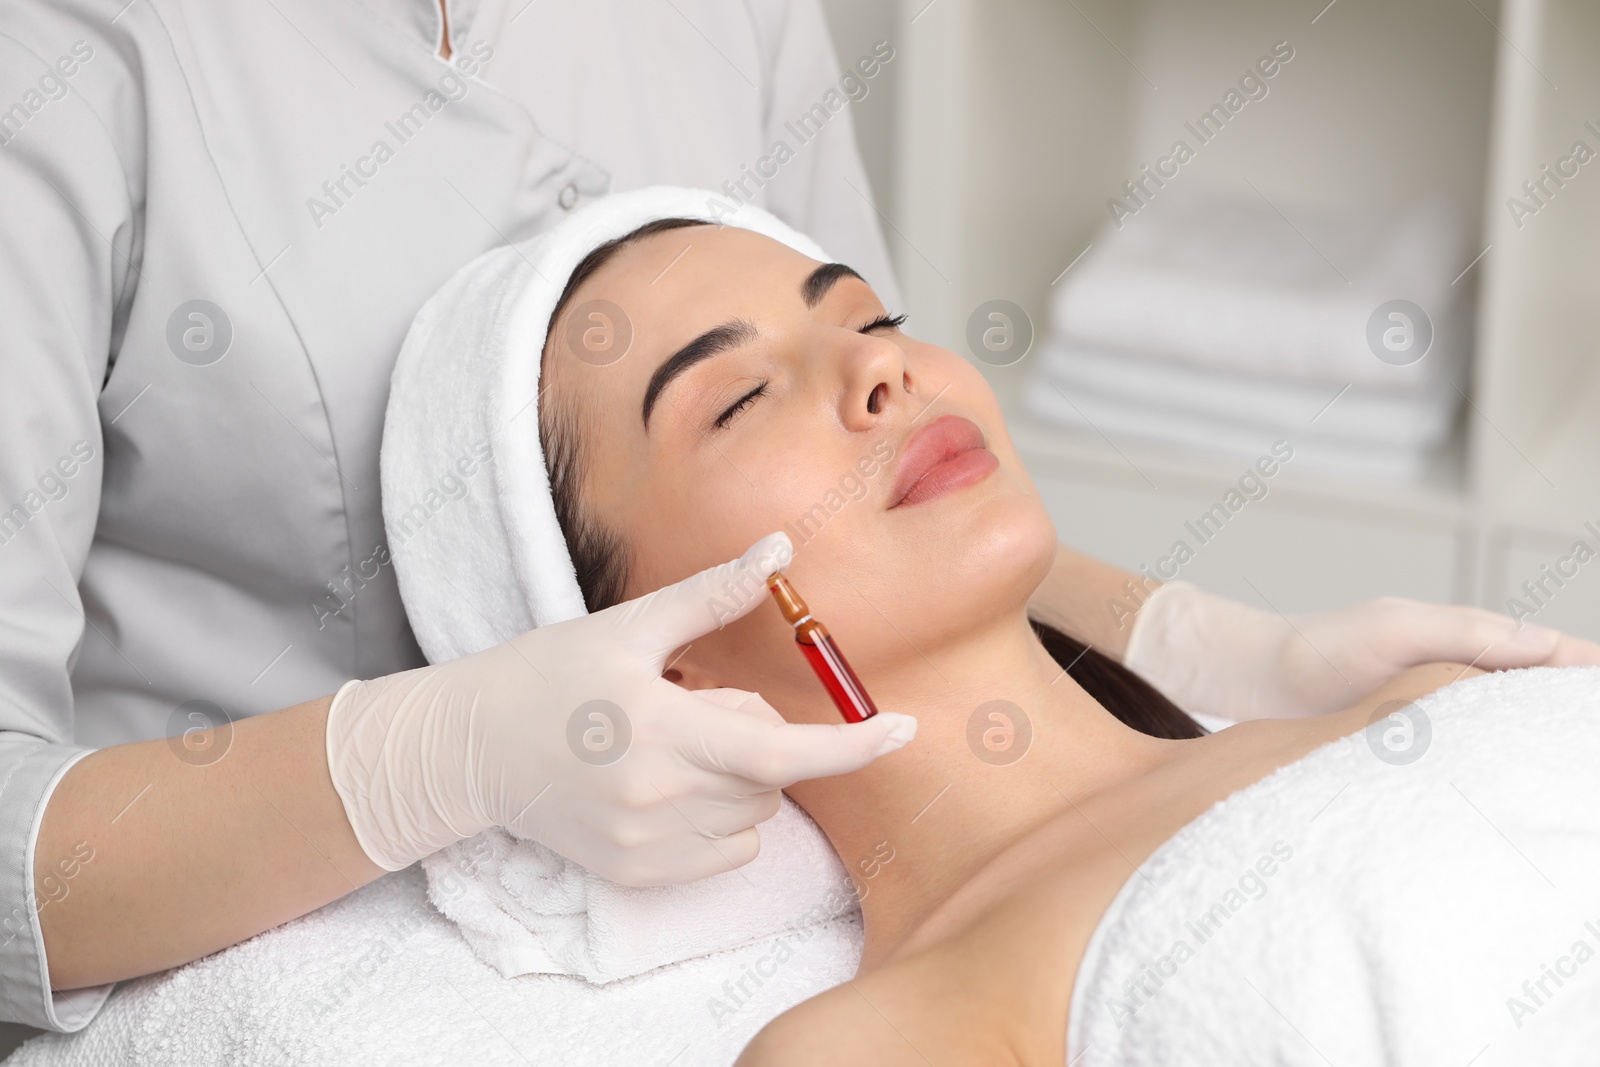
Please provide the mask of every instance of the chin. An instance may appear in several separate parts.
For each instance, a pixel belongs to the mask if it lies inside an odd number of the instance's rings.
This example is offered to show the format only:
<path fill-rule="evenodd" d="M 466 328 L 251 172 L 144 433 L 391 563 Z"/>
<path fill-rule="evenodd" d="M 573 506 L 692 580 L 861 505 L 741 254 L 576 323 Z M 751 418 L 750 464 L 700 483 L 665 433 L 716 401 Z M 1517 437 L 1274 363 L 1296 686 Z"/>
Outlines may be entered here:
<path fill-rule="evenodd" d="M 940 596 L 968 607 L 961 613 L 969 619 L 1021 611 L 1051 569 L 1057 550 L 1056 527 L 1031 483 L 1020 483 L 1004 466 L 983 482 L 893 513 L 904 526 L 902 543 L 923 572 L 936 575 Z"/>
<path fill-rule="evenodd" d="M 971 529 L 964 531 L 963 569 L 980 577 L 1005 603 L 996 606 L 1023 608 L 1050 571 L 1057 551 L 1057 535 L 1053 522 L 1039 497 L 1030 490 L 1000 493 L 974 516 L 977 521 Z"/>

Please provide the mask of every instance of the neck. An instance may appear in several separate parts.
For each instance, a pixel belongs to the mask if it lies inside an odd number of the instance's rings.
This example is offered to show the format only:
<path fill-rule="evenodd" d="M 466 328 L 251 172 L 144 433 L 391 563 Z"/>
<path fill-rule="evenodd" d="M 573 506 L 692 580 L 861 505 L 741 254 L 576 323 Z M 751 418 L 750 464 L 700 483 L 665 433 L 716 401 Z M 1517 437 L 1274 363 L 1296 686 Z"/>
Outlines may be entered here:
<path fill-rule="evenodd" d="M 1171 745 L 1128 728 L 1082 690 L 1045 651 L 1020 612 L 957 646 L 936 650 L 931 661 L 916 657 L 894 669 L 874 672 L 873 693 L 885 709 L 913 712 L 920 722 L 914 743 L 851 775 L 797 783 L 788 791 L 822 828 L 850 872 L 860 894 L 866 933 L 863 971 L 891 956 L 933 913 L 1006 848 L 1096 792 L 1141 773 Z"/>

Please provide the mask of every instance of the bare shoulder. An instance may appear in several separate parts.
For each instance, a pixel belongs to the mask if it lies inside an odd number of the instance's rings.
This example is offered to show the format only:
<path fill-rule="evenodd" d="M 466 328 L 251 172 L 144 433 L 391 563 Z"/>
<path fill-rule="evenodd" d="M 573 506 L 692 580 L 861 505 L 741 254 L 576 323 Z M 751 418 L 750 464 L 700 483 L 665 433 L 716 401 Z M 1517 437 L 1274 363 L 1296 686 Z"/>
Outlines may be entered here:
<path fill-rule="evenodd" d="M 863 1062 L 890 1065 L 926 1063 L 916 1048 L 873 1005 L 857 985 L 858 979 L 833 988 L 791 1009 L 764 1027 L 744 1050 L 734 1067 L 809 1067 L 820 1064 Z"/>
<path fill-rule="evenodd" d="M 1448 662 L 1434 662 L 1414 666 L 1399 672 L 1371 693 L 1356 701 L 1346 710 L 1336 713 L 1333 718 L 1344 717 L 1352 729 L 1358 729 L 1365 725 L 1368 719 L 1382 707 L 1393 707 L 1396 702 L 1412 702 L 1462 680 L 1488 673 L 1470 665 Z"/>
<path fill-rule="evenodd" d="M 1396 702 L 1410 703 L 1459 681 L 1488 673 L 1471 665 L 1449 662 L 1430 662 L 1401 670 L 1370 692 L 1354 698 L 1341 710 L 1310 718 L 1292 719 L 1273 718 L 1248 721 L 1220 732 L 1215 736 L 1235 735 L 1238 740 L 1257 737 L 1275 742 L 1282 741 L 1292 746 L 1301 738 L 1317 742 L 1331 740 L 1362 729 L 1380 708 L 1394 706 Z"/>
<path fill-rule="evenodd" d="M 1050 1061 L 1021 1053 L 1018 1033 L 1054 1033 L 1058 1022 L 1064 1027 L 1065 998 L 1052 998 L 1041 1017 L 1033 1006 L 1005 993 L 1013 983 L 1024 991 L 1053 982 L 1038 980 L 1041 961 L 1018 959 L 1015 940 L 990 934 L 965 934 L 941 940 L 936 946 L 895 960 L 798 1005 L 768 1024 L 745 1049 L 735 1067 L 828 1067 L 840 1063 L 868 1063 L 890 1067 L 926 1067 L 928 1063 L 985 1065 L 991 1067 Z M 1017 902 L 998 903 L 996 912 L 1012 914 L 1011 926 L 1024 927 Z"/>

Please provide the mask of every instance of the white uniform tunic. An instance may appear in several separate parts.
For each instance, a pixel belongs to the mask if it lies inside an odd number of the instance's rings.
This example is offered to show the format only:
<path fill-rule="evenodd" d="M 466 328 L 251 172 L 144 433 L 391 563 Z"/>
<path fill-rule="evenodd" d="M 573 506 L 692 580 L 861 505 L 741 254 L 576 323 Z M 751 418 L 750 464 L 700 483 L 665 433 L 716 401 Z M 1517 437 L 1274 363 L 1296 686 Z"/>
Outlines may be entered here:
<path fill-rule="evenodd" d="M 87 750 L 276 709 L 332 692 L 347 678 L 377 676 L 420 664 L 389 565 L 379 505 L 378 448 L 391 364 L 416 308 L 453 270 L 487 249 L 532 235 L 605 190 L 665 183 L 708 187 L 767 206 L 897 299 L 844 102 L 888 61 L 849 63 L 845 90 L 816 0 L 461 0 L 449 11 L 453 59 L 441 60 L 436 0 L 11 0 L 0 11 L 0 996 L 0 1019 L 75 1030 L 97 1011 L 110 987 L 51 997 L 32 889 L 32 849 L 45 799 L 64 770 Z M 441 499 L 466 490 L 460 475 L 441 471 Z"/>

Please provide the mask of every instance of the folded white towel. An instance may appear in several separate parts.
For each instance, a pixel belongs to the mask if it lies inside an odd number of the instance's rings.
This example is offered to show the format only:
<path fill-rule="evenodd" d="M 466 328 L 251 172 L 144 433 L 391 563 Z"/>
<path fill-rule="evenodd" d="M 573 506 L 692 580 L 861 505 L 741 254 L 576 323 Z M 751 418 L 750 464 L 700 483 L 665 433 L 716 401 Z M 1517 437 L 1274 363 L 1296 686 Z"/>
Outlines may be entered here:
<path fill-rule="evenodd" d="M 1466 327 L 1459 292 L 1451 283 L 1466 264 L 1459 229 L 1442 206 L 1426 205 L 1401 216 L 1371 211 L 1312 209 L 1281 203 L 1269 204 L 1249 188 L 1232 192 L 1185 181 L 1164 189 L 1120 230 L 1109 226 L 1094 240 L 1092 249 L 1059 284 L 1052 306 L 1052 331 L 1085 343 L 1209 367 L 1266 375 L 1296 381 L 1417 391 L 1447 387 L 1465 356 Z M 1420 361 L 1401 368 L 1377 359 L 1367 342 L 1367 322 L 1379 305 L 1395 299 L 1411 300 L 1426 311 L 1435 328 L 1431 349 Z"/>
<path fill-rule="evenodd" d="M 1106 349 L 1051 336 L 1044 343 L 1038 357 L 1039 377 L 1029 388 L 1050 388 L 1052 382 L 1074 400 L 1084 392 L 1111 401 L 1208 418 L 1216 422 L 1260 429 L 1295 441 L 1318 439 L 1379 447 L 1428 448 L 1448 438 L 1462 396 L 1455 389 L 1418 392 L 1350 386 L 1343 388 L 1154 359 L 1139 353 Z"/>
<path fill-rule="evenodd" d="M 861 954 L 860 920 L 843 919 L 803 928 L 735 950 L 705 956 L 602 987 L 574 977 L 547 975 L 507 980 L 478 959 L 453 925 L 428 906 L 423 872 L 411 868 L 387 876 L 317 911 L 190 965 L 119 985 L 94 1023 L 78 1033 L 37 1036 L 7 1061 L 8 1067 L 102 1067 L 107 1064 L 137 1064 L 141 1067 L 232 1067 L 239 1065 L 405 1064 L 409 1067 L 474 1065 L 608 1067 L 621 1064 L 726 1067 L 765 1023 L 795 1004 L 851 978 Z"/>
<path fill-rule="evenodd" d="M 549 321 L 573 268 L 593 249 L 659 218 L 688 217 L 753 230 L 825 263 L 829 258 L 820 246 L 751 204 L 729 212 L 722 198 L 702 190 L 652 187 L 606 197 L 582 208 L 540 237 L 489 252 L 460 269 L 422 308 L 409 331 L 393 373 L 380 460 L 385 521 L 401 593 L 412 628 L 432 663 L 481 650 L 530 629 L 579 616 L 586 610 L 554 508 L 538 433 L 540 363 Z M 746 943 L 852 910 L 849 882 L 821 831 L 787 800 L 780 816 L 763 825 L 761 858 L 746 869 L 677 889 L 641 890 L 616 886 L 534 842 L 491 833 L 451 846 L 425 864 L 435 902 L 462 925 L 472 946 L 503 974 L 576 974 L 601 983 Z"/>
<path fill-rule="evenodd" d="M 1039 417 L 1117 441 L 1132 437 L 1157 442 L 1224 459 L 1248 462 L 1270 453 L 1275 441 L 1286 440 L 1294 447 L 1292 466 L 1296 470 L 1358 480 L 1403 484 L 1418 482 L 1435 462 L 1437 450 L 1426 445 L 1372 444 L 1313 435 L 1297 434 L 1190 411 L 1160 407 L 1141 401 L 1107 397 L 1084 389 L 1064 390 L 1049 378 L 1035 381 L 1023 395 L 1025 409 Z"/>
<path fill-rule="evenodd" d="M 606 881 L 544 849 L 533 849 L 502 830 L 491 830 L 467 845 L 444 850 L 422 861 L 430 882 L 430 899 L 445 916 L 455 921 L 480 957 L 507 977 L 528 974 L 571 974 L 595 983 L 611 982 L 694 957 L 766 939 L 786 931 L 860 913 L 851 881 L 820 829 L 786 796 L 777 815 L 761 825 L 761 855 L 742 868 L 681 886 L 629 888 Z"/>
<path fill-rule="evenodd" d="M 1446 688 L 1416 703 L 1409 748 L 1398 718 L 1327 745 L 1219 803 L 1156 850 L 1126 883 L 1095 931 L 1078 972 L 1072 1000 L 1067 1059 L 1076 1067 L 1179 1067 L 1222 1064 L 1524 1065 L 1589 1063 L 1600 1038 L 1600 761 L 1600 668 L 1538 669 L 1481 676 Z"/>

